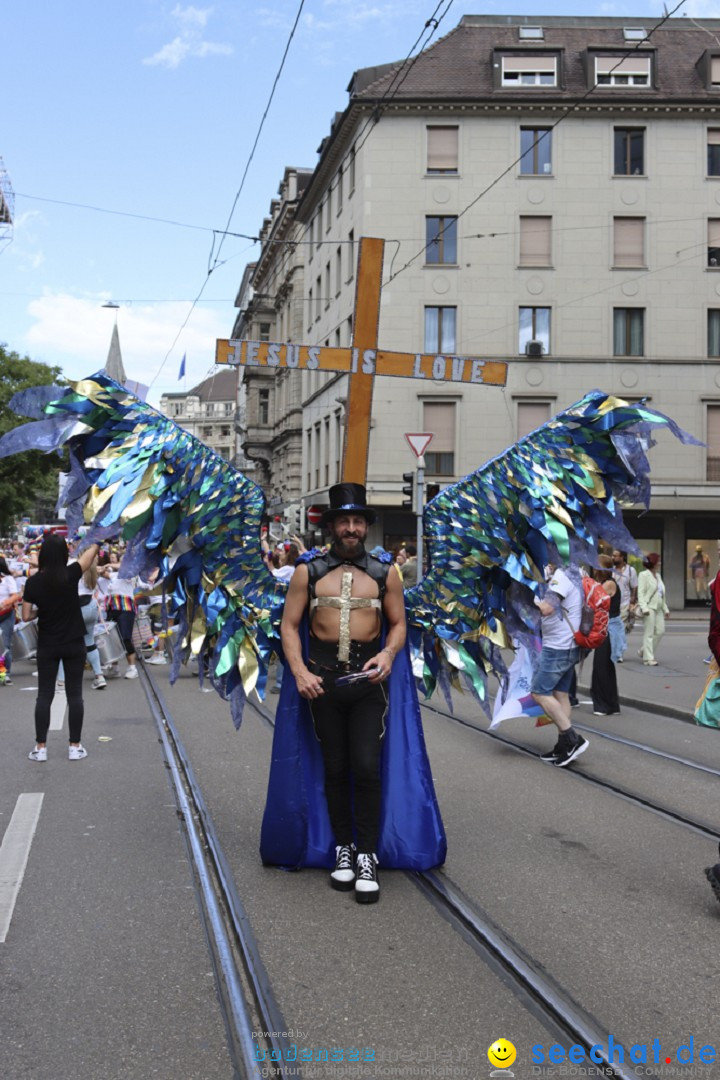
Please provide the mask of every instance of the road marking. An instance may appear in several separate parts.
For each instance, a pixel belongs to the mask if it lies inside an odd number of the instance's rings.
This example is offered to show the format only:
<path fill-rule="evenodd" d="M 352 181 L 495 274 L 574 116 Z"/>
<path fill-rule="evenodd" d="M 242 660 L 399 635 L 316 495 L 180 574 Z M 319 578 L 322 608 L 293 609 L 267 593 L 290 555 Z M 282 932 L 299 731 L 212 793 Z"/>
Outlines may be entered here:
<path fill-rule="evenodd" d="M 51 707 L 51 715 L 49 727 L 50 730 L 61 730 L 63 726 L 67 705 L 65 689 L 56 689 L 54 698 Z"/>
<path fill-rule="evenodd" d="M 44 796 L 42 793 L 24 793 L 19 795 L 14 811 L 0 846 L 0 943 L 5 943 L 16 900 L 22 883 L 31 845 L 36 829 Z"/>

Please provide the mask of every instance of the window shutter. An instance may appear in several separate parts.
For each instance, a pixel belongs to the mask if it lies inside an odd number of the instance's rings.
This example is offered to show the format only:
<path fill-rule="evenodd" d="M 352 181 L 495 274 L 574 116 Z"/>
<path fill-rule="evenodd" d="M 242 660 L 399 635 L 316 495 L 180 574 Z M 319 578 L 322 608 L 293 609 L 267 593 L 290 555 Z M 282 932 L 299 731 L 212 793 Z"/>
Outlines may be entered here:
<path fill-rule="evenodd" d="M 710 218 L 708 221 L 708 246 L 714 248 L 720 248 L 720 218 Z"/>
<path fill-rule="evenodd" d="M 557 58 L 533 55 L 511 56 L 503 57 L 503 70 L 507 73 L 526 73 L 530 72 L 549 73 L 555 74 L 556 68 Z"/>
<path fill-rule="evenodd" d="M 428 159 L 427 166 L 429 170 L 456 171 L 458 166 L 458 126 L 450 127 L 428 127 L 427 131 L 428 145 Z"/>
<path fill-rule="evenodd" d="M 707 454 L 709 458 L 720 458 L 720 406 L 715 406 L 709 405 L 707 408 Z"/>
<path fill-rule="evenodd" d="M 430 447 L 433 452 L 455 452 L 455 402 L 446 403 L 426 402 L 423 408 L 423 427 L 425 432 L 432 432 L 434 436 Z"/>
<path fill-rule="evenodd" d="M 519 264 L 523 266 L 547 266 L 551 264 L 551 228 L 552 218 L 548 216 L 520 216 L 520 241 Z"/>
<path fill-rule="evenodd" d="M 650 75 L 650 58 L 638 56 L 622 58 L 618 57 L 606 56 L 604 57 L 596 57 L 596 71 L 598 75 L 611 73 L 621 75 Z"/>
<path fill-rule="evenodd" d="M 616 217 L 614 221 L 614 265 L 618 267 L 627 266 L 637 267 L 645 265 L 644 250 L 644 218 Z"/>
<path fill-rule="evenodd" d="M 547 422 L 550 418 L 550 407 L 549 403 L 532 402 L 518 402 L 517 409 L 517 437 L 521 438 Z"/>

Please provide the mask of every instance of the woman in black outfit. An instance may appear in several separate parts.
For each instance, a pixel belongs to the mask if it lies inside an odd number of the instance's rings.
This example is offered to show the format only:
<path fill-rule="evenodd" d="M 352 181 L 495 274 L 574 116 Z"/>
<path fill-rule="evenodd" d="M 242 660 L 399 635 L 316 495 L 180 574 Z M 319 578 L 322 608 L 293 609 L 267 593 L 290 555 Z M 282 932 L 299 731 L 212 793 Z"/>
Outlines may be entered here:
<path fill-rule="evenodd" d="M 594 715 L 608 715 L 620 712 L 616 667 L 612 661 L 610 637 L 609 633 L 604 642 L 594 650 L 591 687 Z M 613 580 L 612 569 L 612 560 L 607 556 L 599 556 L 600 569 L 593 572 L 594 579 L 601 583 L 611 597 L 609 615 L 610 619 L 620 617 L 621 592 Z"/>
<path fill-rule="evenodd" d="M 50 721 L 50 709 L 54 696 L 59 662 L 63 660 L 69 720 L 69 760 L 80 760 L 88 755 L 80 741 L 84 711 L 82 692 L 82 680 L 86 656 L 85 635 L 86 631 L 78 594 L 78 583 L 82 574 L 89 568 L 98 551 L 97 545 L 91 545 L 79 556 L 78 561 L 68 566 L 68 548 L 64 538 L 54 534 L 45 538 L 40 549 L 37 573 L 26 582 L 23 598 L 22 615 L 25 622 L 34 617 L 33 608 L 37 608 L 38 622 L 37 665 L 38 669 L 38 693 L 35 711 L 36 745 L 28 756 L 35 761 L 47 761 L 46 739 Z"/>

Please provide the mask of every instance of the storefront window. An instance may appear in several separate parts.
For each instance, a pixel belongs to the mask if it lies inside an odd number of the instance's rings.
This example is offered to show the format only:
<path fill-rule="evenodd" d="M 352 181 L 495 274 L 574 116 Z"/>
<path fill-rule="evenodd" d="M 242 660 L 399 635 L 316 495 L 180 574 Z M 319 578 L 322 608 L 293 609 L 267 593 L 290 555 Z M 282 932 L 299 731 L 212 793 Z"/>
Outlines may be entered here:
<path fill-rule="evenodd" d="M 685 574 L 686 582 L 685 595 L 686 601 L 693 603 L 710 604 L 709 585 L 718 571 L 718 551 L 719 541 L 702 539 L 687 539 L 686 544 Z"/>

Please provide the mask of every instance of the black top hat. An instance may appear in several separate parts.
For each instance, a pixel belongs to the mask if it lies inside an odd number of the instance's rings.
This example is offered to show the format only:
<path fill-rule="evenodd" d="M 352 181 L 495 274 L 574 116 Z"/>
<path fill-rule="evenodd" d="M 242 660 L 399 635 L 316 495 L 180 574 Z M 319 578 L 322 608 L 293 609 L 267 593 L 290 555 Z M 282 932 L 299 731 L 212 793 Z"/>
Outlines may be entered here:
<path fill-rule="evenodd" d="M 364 517 L 369 525 L 373 524 L 376 519 L 375 511 L 366 506 L 366 491 L 363 485 L 355 483 L 341 483 L 333 486 L 329 489 L 330 508 L 323 513 L 321 520 L 321 525 L 326 528 L 335 518 L 347 514 L 358 514 Z"/>

